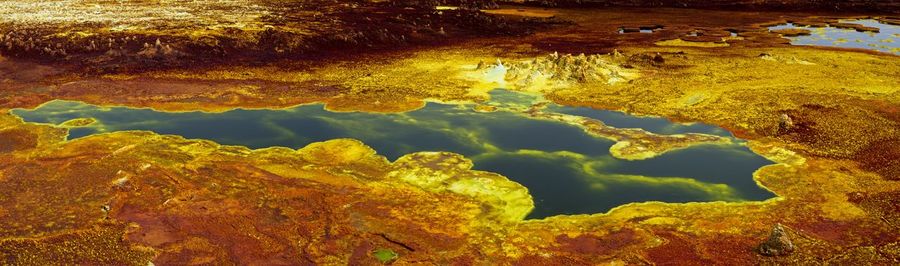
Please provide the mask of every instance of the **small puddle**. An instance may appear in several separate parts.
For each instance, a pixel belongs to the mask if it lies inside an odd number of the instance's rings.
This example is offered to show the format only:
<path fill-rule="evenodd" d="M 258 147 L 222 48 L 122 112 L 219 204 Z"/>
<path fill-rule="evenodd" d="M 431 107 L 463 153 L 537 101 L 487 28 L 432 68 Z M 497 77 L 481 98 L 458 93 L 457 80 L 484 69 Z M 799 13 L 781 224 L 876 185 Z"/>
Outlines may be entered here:
<path fill-rule="evenodd" d="M 654 32 L 663 28 L 663 26 L 657 25 L 653 25 L 651 26 L 627 27 L 620 27 L 616 30 L 619 34 L 632 33 L 642 33 L 647 34 L 654 33 Z"/>
<path fill-rule="evenodd" d="M 174 113 L 126 107 L 101 107 L 73 101 L 53 101 L 33 110 L 15 109 L 11 112 L 29 122 L 56 124 L 78 118 L 94 118 L 97 122 L 86 126 L 70 128 L 70 140 L 101 133 L 130 130 L 144 130 L 193 138 L 208 139 L 224 144 L 261 148 L 275 146 L 299 148 L 313 142 L 339 138 L 359 139 L 392 161 L 405 154 L 421 151 L 447 151 L 463 154 L 474 161 L 476 169 L 499 173 L 527 187 L 534 198 L 536 207 L 527 218 L 539 218 L 562 214 L 588 214 L 604 212 L 626 203 L 653 201 L 676 202 L 737 201 L 770 199 L 774 194 L 759 187 L 752 177 L 752 173 L 762 166 L 773 163 L 751 151 L 738 140 L 728 144 L 704 144 L 668 152 L 650 159 L 629 161 L 611 157 L 609 149 L 615 142 L 588 134 L 582 128 L 561 122 L 530 117 L 513 109 L 530 106 L 536 97 L 504 90 L 493 90 L 490 104 L 500 107 L 499 111 L 487 113 L 475 112 L 471 103 L 457 105 L 429 103 L 423 109 L 399 114 L 382 114 L 355 112 L 339 113 L 326 111 L 321 104 L 307 105 L 275 110 L 234 110 L 221 113 L 185 112 Z M 702 133 L 731 137 L 727 131 L 711 125 L 674 123 L 662 118 L 630 116 L 624 113 L 550 104 L 545 111 L 595 118 L 615 127 L 640 128 L 659 134 Z"/>
<path fill-rule="evenodd" d="M 876 20 L 867 19 L 865 20 L 842 20 L 841 23 L 846 23 L 859 24 L 864 26 L 878 28 L 880 32 L 862 32 L 852 29 L 837 28 L 832 26 L 824 27 L 799 27 L 791 23 L 770 27 L 769 30 L 795 29 L 805 29 L 811 31 L 810 35 L 791 37 L 785 37 L 791 40 L 791 44 L 799 45 L 829 46 L 834 47 L 857 48 L 874 50 L 896 54 L 900 54 L 900 26 L 893 25 L 882 23 Z"/>

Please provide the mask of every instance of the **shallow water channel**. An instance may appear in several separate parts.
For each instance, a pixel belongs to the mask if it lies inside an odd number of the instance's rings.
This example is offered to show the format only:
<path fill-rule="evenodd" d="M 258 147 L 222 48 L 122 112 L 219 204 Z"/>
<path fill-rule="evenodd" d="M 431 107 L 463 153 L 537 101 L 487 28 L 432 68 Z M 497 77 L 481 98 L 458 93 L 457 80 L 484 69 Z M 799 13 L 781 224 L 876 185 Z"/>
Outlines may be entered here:
<path fill-rule="evenodd" d="M 858 24 L 879 29 L 879 33 L 869 32 L 860 32 L 853 29 L 847 29 L 832 27 L 798 27 L 791 23 L 770 27 L 770 30 L 788 29 L 797 28 L 806 29 L 811 31 L 810 35 L 791 37 L 786 37 L 791 40 L 791 44 L 800 45 L 828 46 L 839 47 L 868 49 L 897 54 L 900 54 L 900 26 L 890 25 L 871 19 L 863 20 L 843 20 L 839 22 Z"/>
<path fill-rule="evenodd" d="M 449 104 L 429 103 L 422 109 L 399 114 L 349 113 L 325 111 L 322 104 L 304 105 L 285 109 L 235 110 L 219 113 L 191 112 L 165 112 L 148 109 L 120 107 L 101 107 L 79 102 L 54 100 L 33 110 L 16 109 L 11 112 L 29 122 L 57 124 L 76 118 L 94 118 L 97 122 L 86 126 L 71 128 L 69 138 L 74 139 L 102 133 L 130 130 L 144 130 L 193 138 L 206 139 L 229 145 L 242 145 L 254 148 L 277 146 L 300 148 L 310 143 L 337 138 L 352 138 L 360 140 L 391 160 L 408 153 L 423 151 L 448 151 L 462 154 L 474 161 L 476 169 L 499 173 L 527 187 L 534 198 L 536 207 L 528 218 L 539 218 L 561 214 L 587 214 L 603 212 L 625 203 L 650 201 L 685 202 L 763 200 L 774 195 L 759 187 L 752 177 L 752 173 L 762 166 L 773 163 L 751 151 L 738 140 L 731 144 L 705 144 L 668 152 L 650 159 L 629 161 L 611 157 L 609 149 L 615 142 L 588 134 L 582 128 L 560 122 L 533 118 L 503 106 L 530 105 L 537 97 L 504 90 L 493 90 L 490 104 L 501 107 L 499 111 L 487 113 L 475 112 L 472 104 Z M 551 104 L 544 110 L 593 118 L 618 128 L 641 128 L 657 134 L 699 133 L 732 137 L 726 130 L 711 125 L 674 123 L 663 118 L 639 117 L 617 112 L 578 107 L 568 107 Z"/>

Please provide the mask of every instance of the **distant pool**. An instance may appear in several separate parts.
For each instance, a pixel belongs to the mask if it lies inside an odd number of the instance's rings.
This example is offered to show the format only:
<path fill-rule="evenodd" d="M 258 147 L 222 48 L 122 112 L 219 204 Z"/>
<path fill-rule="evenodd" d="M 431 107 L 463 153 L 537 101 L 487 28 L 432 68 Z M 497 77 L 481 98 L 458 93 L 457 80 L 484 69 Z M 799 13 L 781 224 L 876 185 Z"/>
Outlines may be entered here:
<path fill-rule="evenodd" d="M 840 47 L 868 49 L 897 54 L 900 54 L 900 26 L 891 25 L 882 23 L 876 20 L 866 19 L 868 20 L 845 20 L 839 22 L 860 24 L 865 26 L 879 28 L 880 33 L 866 32 L 861 32 L 851 29 L 844 29 L 832 27 L 814 28 L 816 27 L 799 27 L 789 23 L 768 28 L 771 30 L 798 28 L 806 29 L 811 31 L 811 35 L 792 37 L 786 37 L 791 40 L 791 44 Z"/>
<path fill-rule="evenodd" d="M 272 110 L 234 110 L 221 113 L 185 112 L 174 113 L 123 107 L 100 107 L 79 102 L 52 101 L 34 110 L 16 109 L 11 112 L 29 122 L 57 124 L 76 118 L 95 118 L 97 122 L 88 126 L 71 128 L 69 138 L 74 139 L 102 133 L 129 130 L 144 130 L 193 138 L 208 139 L 224 144 L 259 148 L 277 146 L 300 148 L 310 143 L 337 138 L 352 138 L 361 140 L 381 154 L 392 160 L 409 153 L 421 151 L 447 151 L 463 154 L 474 161 L 476 169 L 499 173 L 527 187 L 534 198 L 536 207 L 528 218 L 540 218 L 561 214 L 586 214 L 603 212 L 626 203 L 651 201 L 686 202 L 765 200 L 774 195 L 759 187 L 752 178 L 752 173 L 762 166 L 772 163 L 740 144 L 709 144 L 673 151 L 651 159 L 634 161 L 616 159 L 608 153 L 613 141 L 591 136 L 578 127 L 559 122 L 532 118 L 509 109 L 488 113 L 474 112 L 471 104 L 454 105 L 430 103 L 420 110 L 397 114 L 339 113 L 327 111 L 319 104 Z M 616 112 L 551 105 L 546 110 L 595 118 L 616 127 L 635 127 L 662 134 L 685 133 L 701 133 L 731 136 L 728 132 L 715 126 L 700 124 L 677 124 L 661 118 L 638 117 Z M 494 90 L 491 104 L 528 106 L 534 97 L 503 90 Z"/>

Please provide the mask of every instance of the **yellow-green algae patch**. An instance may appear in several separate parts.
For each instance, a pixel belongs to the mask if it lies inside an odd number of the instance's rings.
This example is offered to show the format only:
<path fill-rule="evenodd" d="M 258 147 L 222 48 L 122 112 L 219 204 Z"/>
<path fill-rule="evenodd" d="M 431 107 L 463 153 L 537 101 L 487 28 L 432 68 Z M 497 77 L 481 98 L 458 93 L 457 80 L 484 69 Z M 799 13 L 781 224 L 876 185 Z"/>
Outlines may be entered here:
<path fill-rule="evenodd" d="M 471 161 L 456 154 L 441 152 L 421 152 L 403 156 L 393 163 L 399 169 L 388 173 L 389 177 L 399 179 L 428 191 L 439 193 L 445 191 L 467 196 L 489 203 L 485 215 L 493 216 L 496 220 L 516 223 L 523 219 L 534 207 L 532 199 L 525 187 L 502 176 L 486 172 L 476 172 L 470 171 L 473 165 Z"/>
<path fill-rule="evenodd" d="M 81 127 L 90 125 L 96 122 L 96 120 L 92 118 L 76 118 L 64 122 L 59 125 L 62 127 Z"/>

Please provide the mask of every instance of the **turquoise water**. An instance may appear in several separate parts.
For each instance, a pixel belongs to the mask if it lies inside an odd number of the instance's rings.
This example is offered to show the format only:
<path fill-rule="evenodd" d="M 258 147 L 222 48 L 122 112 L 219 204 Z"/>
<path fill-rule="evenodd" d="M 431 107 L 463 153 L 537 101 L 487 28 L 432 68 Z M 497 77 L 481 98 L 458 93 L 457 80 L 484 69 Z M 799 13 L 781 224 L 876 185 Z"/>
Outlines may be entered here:
<path fill-rule="evenodd" d="M 514 111 L 480 113 L 472 111 L 472 105 L 455 105 L 431 103 L 419 110 L 399 114 L 349 113 L 326 112 L 320 104 L 273 110 L 236 110 L 220 113 L 188 112 L 173 113 L 122 107 L 105 108 L 77 102 L 53 101 L 33 110 L 16 109 L 11 112 L 30 122 L 58 124 L 71 119 L 92 117 L 99 122 L 87 126 L 71 129 L 69 139 L 75 139 L 101 133 L 129 130 L 145 130 L 194 138 L 210 139 L 223 144 L 247 146 L 253 148 L 277 146 L 300 148 L 310 143 L 337 138 L 354 138 L 362 141 L 391 160 L 408 153 L 420 151 L 448 151 L 463 154 L 474 161 L 476 169 L 500 173 L 526 186 L 534 197 L 536 207 L 528 218 L 539 218 L 561 214 L 586 214 L 603 212 L 625 203 L 650 201 L 683 202 L 765 200 L 774 195 L 759 187 L 752 179 L 753 170 L 772 163 L 739 144 L 719 145 L 700 145 L 692 148 L 670 152 L 648 160 L 630 161 L 613 158 L 608 152 L 613 141 L 591 136 L 578 127 L 554 121 L 535 119 Z M 659 118 L 630 116 L 624 113 L 550 105 L 547 110 L 586 116 L 599 119 L 618 127 L 637 127 L 663 134 L 696 132 L 730 136 L 727 132 L 714 126 L 699 124 L 678 124 Z M 526 106 L 537 98 L 502 90 L 494 90 L 491 103 L 507 107 Z"/>
<path fill-rule="evenodd" d="M 819 28 L 809 27 L 797 27 L 790 23 L 768 28 L 771 30 L 794 28 L 802 28 L 812 31 L 812 35 L 806 36 L 788 37 L 792 44 L 801 45 L 830 46 L 836 47 L 857 48 L 874 50 L 896 54 L 900 54 L 900 26 L 891 25 L 878 22 L 878 20 L 848 20 L 840 22 L 859 24 L 871 27 L 879 28 L 880 33 L 864 32 L 858 32 L 852 29 L 843 29 L 832 27 Z"/>

